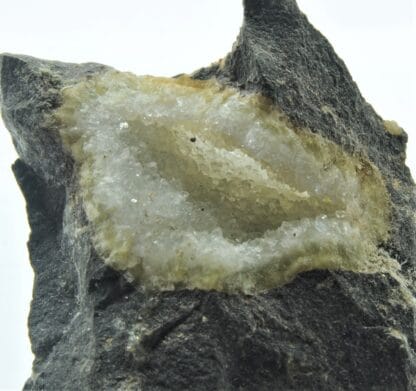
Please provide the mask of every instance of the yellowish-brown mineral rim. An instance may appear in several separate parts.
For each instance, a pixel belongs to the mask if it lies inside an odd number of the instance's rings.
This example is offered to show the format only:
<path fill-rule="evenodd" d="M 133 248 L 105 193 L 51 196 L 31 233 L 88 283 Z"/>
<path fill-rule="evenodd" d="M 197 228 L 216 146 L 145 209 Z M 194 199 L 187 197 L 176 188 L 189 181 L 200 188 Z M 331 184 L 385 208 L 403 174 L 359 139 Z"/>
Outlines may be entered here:
<path fill-rule="evenodd" d="M 145 76 L 111 71 L 63 90 L 63 106 L 57 111 L 62 139 L 77 164 L 85 210 L 94 230 L 94 244 L 107 264 L 131 274 L 139 282 L 150 288 L 162 289 L 193 288 L 253 292 L 284 284 L 303 271 L 320 268 L 341 269 L 367 273 L 395 268 L 396 263 L 383 256 L 377 248 L 388 236 L 390 203 L 384 182 L 377 168 L 364 157 L 351 156 L 335 144 L 305 129 L 295 129 L 284 115 L 264 98 L 221 85 L 214 80 L 197 81 L 185 76 L 175 79 Z"/>

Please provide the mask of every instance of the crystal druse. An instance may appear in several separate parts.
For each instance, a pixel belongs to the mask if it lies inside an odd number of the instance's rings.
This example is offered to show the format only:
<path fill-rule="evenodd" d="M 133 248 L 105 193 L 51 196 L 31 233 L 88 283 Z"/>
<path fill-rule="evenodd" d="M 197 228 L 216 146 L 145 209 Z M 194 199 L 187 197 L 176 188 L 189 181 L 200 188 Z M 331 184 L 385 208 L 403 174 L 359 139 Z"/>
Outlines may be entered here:
<path fill-rule="evenodd" d="M 68 64 L 12 54 L 0 55 L 0 102 L 2 115 L 20 157 L 12 167 L 26 200 L 31 233 L 28 245 L 35 277 L 29 329 L 35 360 L 25 390 L 303 390 L 412 391 L 416 389 L 415 287 L 416 265 L 415 185 L 405 164 L 407 135 L 394 121 L 383 121 L 364 99 L 345 66 L 326 39 L 307 21 L 294 0 L 244 0 L 244 23 L 233 49 L 225 58 L 192 74 L 170 78 L 131 75 L 99 64 Z"/>
<path fill-rule="evenodd" d="M 335 144 L 305 129 L 296 129 L 277 107 L 257 94 L 241 94 L 236 88 L 224 87 L 214 81 L 197 81 L 185 76 L 174 79 L 143 77 L 109 71 L 63 90 L 63 103 L 56 116 L 58 129 L 79 170 L 80 186 L 87 216 L 92 225 L 95 246 L 109 265 L 129 273 L 150 288 L 172 289 L 176 287 L 253 291 L 273 287 L 290 280 L 299 272 L 319 268 L 343 269 L 363 272 L 386 271 L 395 264 L 376 247 L 388 238 L 389 203 L 387 190 L 378 169 L 364 156 L 351 156 Z"/>

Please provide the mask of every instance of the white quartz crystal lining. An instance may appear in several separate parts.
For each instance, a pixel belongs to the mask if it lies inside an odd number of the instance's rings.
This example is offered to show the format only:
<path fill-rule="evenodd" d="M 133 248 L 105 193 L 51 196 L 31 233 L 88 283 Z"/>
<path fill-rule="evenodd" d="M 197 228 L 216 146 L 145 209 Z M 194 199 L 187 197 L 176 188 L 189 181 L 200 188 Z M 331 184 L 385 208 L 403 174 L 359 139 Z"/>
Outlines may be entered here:
<path fill-rule="evenodd" d="M 63 106 L 57 115 L 62 122 L 62 136 L 80 169 L 80 183 L 87 215 L 93 226 L 95 245 L 107 263 L 121 270 L 126 270 L 148 287 L 167 289 L 178 287 L 254 291 L 286 282 L 300 271 L 326 267 L 370 271 L 378 261 L 376 246 L 387 234 L 388 205 L 384 185 L 377 170 L 362 159 L 350 157 L 335 145 L 303 130 L 294 130 L 285 117 L 261 98 L 251 95 L 243 96 L 236 90 L 221 87 L 213 82 L 196 82 L 187 78 L 167 79 L 110 72 L 65 90 Z"/>

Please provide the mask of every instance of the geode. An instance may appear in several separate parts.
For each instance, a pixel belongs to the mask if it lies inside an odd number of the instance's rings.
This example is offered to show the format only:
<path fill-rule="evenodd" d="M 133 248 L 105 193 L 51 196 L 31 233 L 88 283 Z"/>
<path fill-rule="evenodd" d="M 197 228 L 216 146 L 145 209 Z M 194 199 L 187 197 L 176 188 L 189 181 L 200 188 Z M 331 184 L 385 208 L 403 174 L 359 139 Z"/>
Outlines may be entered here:
<path fill-rule="evenodd" d="M 406 134 L 395 122 L 382 120 L 365 100 L 327 40 L 310 25 L 293 0 L 245 0 L 245 21 L 231 53 L 222 60 L 191 75 L 163 78 L 123 73 L 99 64 L 66 64 L 4 53 L 0 58 L 2 114 L 20 157 L 12 167 L 26 199 L 31 232 L 29 247 L 35 282 L 29 324 L 34 357 L 33 374 L 24 387 L 29 390 L 277 390 L 411 390 L 416 387 L 414 270 L 415 266 L 415 185 L 405 164 Z"/>

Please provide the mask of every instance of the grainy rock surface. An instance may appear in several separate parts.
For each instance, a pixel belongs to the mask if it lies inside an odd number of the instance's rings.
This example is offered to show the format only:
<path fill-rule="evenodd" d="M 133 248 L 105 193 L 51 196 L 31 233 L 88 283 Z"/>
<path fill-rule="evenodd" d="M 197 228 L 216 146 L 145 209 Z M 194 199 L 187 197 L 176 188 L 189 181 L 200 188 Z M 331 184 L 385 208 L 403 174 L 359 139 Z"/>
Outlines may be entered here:
<path fill-rule="evenodd" d="M 232 52 L 220 64 L 198 70 L 193 77 L 201 79 L 216 77 L 221 83 L 259 92 L 273 101 L 298 127 L 306 127 L 337 143 L 350 152 L 365 153 L 380 170 L 389 190 L 393 208 L 390 241 L 383 247 L 404 266 L 398 276 L 319 270 L 304 273 L 288 284 L 257 295 L 229 294 L 215 291 L 183 290 L 168 292 L 146 292 L 130 283 L 123 275 L 106 266 L 95 252 L 91 240 L 91 229 L 85 216 L 81 199 L 76 191 L 76 174 L 71 157 L 64 152 L 49 115 L 62 104 L 61 89 L 109 69 L 99 64 L 66 64 L 39 60 L 26 56 L 5 54 L 0 57 L 2 114 L 20 157 L 12 168 L 26 198 L 31 232 L 29 247 L 35 278 L 34 294 L 29 321 L 32 348 L 35 355 L 32 375 L 25 385 L 26 390 L 386 390 L 412 390 L 416 388 L 415 315 L 413 280 L 416 260 L 415 241 L 415 200 L 414 185 L 404 161 L 406 133 L 389 132 L 382 120 L 364 100 L 344 65 L 325 38 L 310 25 L 293 0 L 245 0 L 245 24 Z"/>

